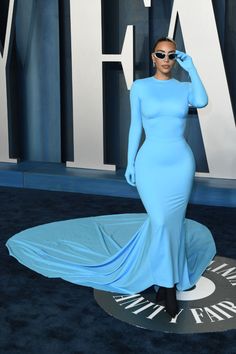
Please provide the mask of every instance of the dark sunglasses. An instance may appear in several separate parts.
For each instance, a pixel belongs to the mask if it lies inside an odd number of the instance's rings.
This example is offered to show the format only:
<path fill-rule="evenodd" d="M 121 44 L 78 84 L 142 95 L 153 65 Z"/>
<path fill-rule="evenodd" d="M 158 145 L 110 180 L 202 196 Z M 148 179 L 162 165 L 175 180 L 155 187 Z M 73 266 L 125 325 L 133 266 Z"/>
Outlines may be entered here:
<path fill-rule="evenodd" d="M 167 54 L 168 53 L 159 52 L 155 52 L 152 54 L 154 54 L 156 58 L 163 60 L 166 56 L 167 55 L 170 61 L 171 60 L 175 60 L 175 59 L 177 55 L 178 54 L 173 53 Z"/>

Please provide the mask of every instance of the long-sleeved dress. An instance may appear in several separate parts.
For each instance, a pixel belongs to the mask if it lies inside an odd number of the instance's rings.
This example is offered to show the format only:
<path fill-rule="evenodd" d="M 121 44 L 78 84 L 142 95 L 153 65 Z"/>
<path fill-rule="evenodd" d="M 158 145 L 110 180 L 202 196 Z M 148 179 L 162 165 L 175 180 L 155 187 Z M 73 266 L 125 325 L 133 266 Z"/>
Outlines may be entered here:
<path fill-rule="evenodd" d="M 134 134 L 144 128 L 146 137 L 134 160 L 136 184 L 140 196 L 147 213 L 129 213 L 82 218 L 46 224 L 28 229 L 13 236 L 7 242 L 9 253 L 26 266 L 48 277 L 59 277 L 70 282 L 116 293 L 131 294 L 139 292 L 154 284 L 171 288 L 175 283 L 179 291 L 192 287 L 196 283 L 216 253 L 215 244 L 211 233 L 207 227 L 193 220 L 185 218 L 186 209 L 191 191 L 195 169 L 193 153 L 183 136 L 191 91 L 191 83 L 179 81 L 175 79 L 159 80 L 154 77 L 143 78 L 133 83 L 130 96 L 132 113 L 129 139 L 132 140 Z"/>

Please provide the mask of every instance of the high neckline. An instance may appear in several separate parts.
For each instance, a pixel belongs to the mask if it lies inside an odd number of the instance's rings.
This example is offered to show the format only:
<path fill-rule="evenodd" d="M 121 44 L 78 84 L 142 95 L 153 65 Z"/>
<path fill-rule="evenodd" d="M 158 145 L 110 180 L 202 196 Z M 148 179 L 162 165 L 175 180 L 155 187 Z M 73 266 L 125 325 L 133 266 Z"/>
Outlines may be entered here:
<path fill-rule="evenodd" d="M 164 80 L 159 79 L 154 76 L 152 76 L 153 80 L 154 80 L 158 82 L 163 83 L 169 82 L 174 80 L 174 78 L 166 79 L 162 79 Z"/>

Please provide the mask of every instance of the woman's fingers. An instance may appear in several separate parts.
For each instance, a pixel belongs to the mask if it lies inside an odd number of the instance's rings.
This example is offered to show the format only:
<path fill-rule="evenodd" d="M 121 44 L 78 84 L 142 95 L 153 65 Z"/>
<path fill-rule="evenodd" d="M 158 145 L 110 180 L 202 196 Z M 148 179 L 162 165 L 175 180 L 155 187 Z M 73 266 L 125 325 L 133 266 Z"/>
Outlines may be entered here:
<path fill-rule="evenodd" d="M 186 53 L 176 50 L 175 53 L 177 54 L 177 58 L 176 59 L 180 58 L 181 60 L 185 60 L 188 56 Z"/>
<path fill-rule="evenodd" d="M 130 184 L 131 186 L 135 186 L 134 178 L 133 178 L 132 174 L 125 174 L 125 177 L 129 185 Z"/>
<path fill-rule="evenodd" d="M 176 60 L 180 65 L 182 62 L 182 60 L 178 58 L 176 58 Z"/>
<path fill-rule="evenodd" d="M 185 54 L 181 54 L 176 57 L 179 58 L 183 61 L 187 58 L 187 55 Z"/>
<path fill-rule="evenodd" d="M 135 173 L 131 171 L 131 173 L 128 169 L 125 173 L 125 177 L 129 185 L 130 184 L 132 186 L 136 186 L 135 181 Z"/>
<path fill-rule="evenodd" d="M 131 178 L 130 179 L 133 186 L 135 186 L 135 176 L 133 172 L 130 176 Z"/>
<path fill-rule="evenodd" d="M 134 184 L 130 179 L 128 182 L 131 186 L 135 186 L 135 182 Z"/>
<path fill-rule="evenodd" d="M 186 55 L 186 53 L 178 50 L 175 51 L 175 52 L 178 56 L 185 55 Z"/>

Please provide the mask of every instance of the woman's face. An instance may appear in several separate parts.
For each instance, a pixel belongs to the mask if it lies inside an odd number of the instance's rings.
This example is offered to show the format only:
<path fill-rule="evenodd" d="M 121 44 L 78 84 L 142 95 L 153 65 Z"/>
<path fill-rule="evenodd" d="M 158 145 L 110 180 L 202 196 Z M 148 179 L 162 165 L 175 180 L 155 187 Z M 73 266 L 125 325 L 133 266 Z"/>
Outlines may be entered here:
<path fill-rule="evenodd" d="M 165 75 L 168 75 L 172 69 L 175 63 L 175 60 L 170 60 L 167 54 L 164 59 L 157 58 L 153 53 L 152 56 L 152 61 L 155 63 L 157 71 Z M 167 41 L 160 41 L 155 48 L 155 52 L 159 51 L 163 53 L 168 54 L 175 53 L 176 47 L 174 43 Z"/>

